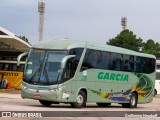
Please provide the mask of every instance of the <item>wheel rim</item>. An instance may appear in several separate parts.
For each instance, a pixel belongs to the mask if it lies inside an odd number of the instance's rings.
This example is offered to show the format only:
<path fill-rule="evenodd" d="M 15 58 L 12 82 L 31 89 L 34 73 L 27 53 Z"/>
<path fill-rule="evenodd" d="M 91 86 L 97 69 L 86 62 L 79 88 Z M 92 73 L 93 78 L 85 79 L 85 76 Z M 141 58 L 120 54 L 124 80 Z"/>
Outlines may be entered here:
<path fill-rule="evenodd" d="M 136 102 L 136 100 L 135 96 L 132 96 L 131 99 L 131 105 L 134 106 Z"/>
<path fill-rule="evenodd" d="M 77 101 L 78 104 L 82 104 L 83 102 L 83 96 L 82 95 L 78 95 L 77 100 Z"/>

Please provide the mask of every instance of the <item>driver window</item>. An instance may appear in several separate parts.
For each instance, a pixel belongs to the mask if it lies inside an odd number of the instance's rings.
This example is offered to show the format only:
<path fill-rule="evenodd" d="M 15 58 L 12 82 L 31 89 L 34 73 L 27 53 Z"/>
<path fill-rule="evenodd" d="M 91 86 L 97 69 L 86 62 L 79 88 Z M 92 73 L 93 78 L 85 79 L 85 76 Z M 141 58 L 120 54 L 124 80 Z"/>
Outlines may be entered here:
<path fill-rule="evenodd" d="M 82 53 L 83 52 L 83 48 L 73 48 L 75 49 L 71 49 L 69 52 L 69 55 L 77 55 L 75 57 L 70 59 L 67 61 L 65 70 L 64 74 L 64 78 L 68 79 L 67 80 L 73 77 L 74 76 L 78 66 Z"/>

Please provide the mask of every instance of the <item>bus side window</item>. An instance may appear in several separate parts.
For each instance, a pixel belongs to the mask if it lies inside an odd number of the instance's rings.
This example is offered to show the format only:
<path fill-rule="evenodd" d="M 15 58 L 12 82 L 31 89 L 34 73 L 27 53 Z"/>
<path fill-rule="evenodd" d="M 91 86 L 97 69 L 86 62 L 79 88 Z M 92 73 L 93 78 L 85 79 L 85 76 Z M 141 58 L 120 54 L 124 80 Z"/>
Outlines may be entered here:
<path fill-rule="evenodd" d="M 86 52 L 85 58 L 84 58 L 81 70 L 82 71 L 85 69 L 83 68 L 88 69 L 93 68 L 97 68 L 98 66 L 99 61 L 100 63 L 100 51 L 92 50 L 93 49 L 88 49 Z"/>
<path fill-rule="evenodd" d="M 69 55 L 76 55 L 75 58 L 73 58 L 73 60 L 72 60 L 72 66 L 73 67 L 72 70 L 73 70 L 73 72 L 75 72 L 77 68 L 83 51 L 83 48 L 74 48 L 74 49 L 72 49 L 69 51 Z M 73 74 L 74 74 L 74 73 Z"/>
<path fill-rule="evenodd" d="M 95 50 L 93 50 L 89 56 L 88 59 L 87 63 L 88 62 L 89 63 L 91 68 L 97 68 L 98 66 L 99 61 L 100 63 L 100 52 Z"/>
<path fill-rule="evenodd" d="M 136 65 L 135 63 L 136 68 L 136 72 L 141 72 L 142 71 L 141 68 L 141 64 L 140 57 L 136 57 Z"/>
<path fill-rule="evenodd" d="M 155 59 L 142 57 L 136 57 L 136 72 L 145 73 L 153 73 L 155 70 L 155 63 L 156 65 Z"/>
<path fill-rule="evenodd" d="M 108 52 L 102 51 L 98 54 L 100 54 L 99 57 L 99 58 L 96 68 L 98 69 L 102 69 L 109 70 L 110 66 L 110 53 Z"/>
<path fill-rule="evenodd" d="M 81 71 L 83 71 L 92 67 L 90 65 L 88 62 L 90 51 L 91 50 L 87 49 L 85 56 L 83 60 L 82 67 L 81 66 Z"/>
<path fill-rule="evenodd" d="M 122 55 L 117 53 L 111 53 L 111 68 L 109 69 L 114 70 L 120 71 L 122 68 L 121 63 L 122 65 Z"/>
<path fill-rule="evenodd" d="M 72 65 L 73 61 L 72 63 L 73 59 L 74 58 L 70 59 L 69 59 L 66 64 L 64 75 L 64 78 L 68 78 L 69 79 L 73 77 L 75 72 L 74 70 L 73 72 L 73 63 Z"/>
<path fill-rule="evenodd" d="M 66 66 L 64 76 L 64 78 L 68 78 L 68 79 L 73 77 L 74 76 L 79 63 L 82 53 L 84 49 L 82 48 L 73 48 L 75 49 L 71 49 L 69 52 L 69 55 L 77 55 L 73 58 L 68 60 Z"/>
<path fill-rule="evenodd" d="M 122 66 L 123 71 L 132 72 L 134 71 L 134 56 L 127 55 L 123 55 L 123 63 L 122 64 L 123 68 Z"/>
<path fill-rule="evenodd" d="M 155 59 L 149 58 L 147 58 L 146 68 L 146 72 L 149 73 L 153 73 L 155 70 L 155 66 L 156 62 Z"/>
<path fill-rule="evenodd" d="M 132 72 L 136 71 L 135 70 L 135 65 L 134 56 L 130 56 L 129 60 L 130 70 Z"/>
<path fill-rule="evenodd" d="M 151 62 L 151 69 L 150 73 L 154 72 L 155 71 L 156 61 L 155 59 L 150 58 Z M 149 62 L 149 64 L 150 64 L 150 63 Z"/>

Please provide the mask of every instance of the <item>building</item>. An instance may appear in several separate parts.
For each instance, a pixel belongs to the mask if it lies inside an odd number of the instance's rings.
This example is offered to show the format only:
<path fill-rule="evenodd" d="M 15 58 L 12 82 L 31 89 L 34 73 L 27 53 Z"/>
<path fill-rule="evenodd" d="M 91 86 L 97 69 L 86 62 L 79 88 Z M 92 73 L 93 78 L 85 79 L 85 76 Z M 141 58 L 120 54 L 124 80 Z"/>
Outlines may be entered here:
<path fill-rule="evenodd" d="M 21 39 L 11 32 L 1 27 L 0 28 L 0 77 L 3 73 L 5 76 L 5 77 L 10 85 L 14 88 L 20 89 L 21 88 L 21 84 L 22 80 L 24 66 L 25 62 L 25 57 L 23 60 L 23 64 L 20 64 L 22 65 L 18 67 L 16 64 L 17 63 L 17 59 L 18 55 L 24 52 L 28 52 L 31 46 L 29 43 Z"/>

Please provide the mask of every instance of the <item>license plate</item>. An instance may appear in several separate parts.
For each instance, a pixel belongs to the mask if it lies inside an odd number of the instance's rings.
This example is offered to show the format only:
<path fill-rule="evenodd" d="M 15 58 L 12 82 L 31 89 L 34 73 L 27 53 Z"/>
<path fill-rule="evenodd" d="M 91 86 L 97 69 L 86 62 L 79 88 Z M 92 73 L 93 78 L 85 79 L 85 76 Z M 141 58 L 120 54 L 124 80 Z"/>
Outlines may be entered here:
<path fill-rule="evenodd" d="M 41 96 L 38 94 L 34 94 L 35 99 L 36 98 L 40 98 Z"/>

